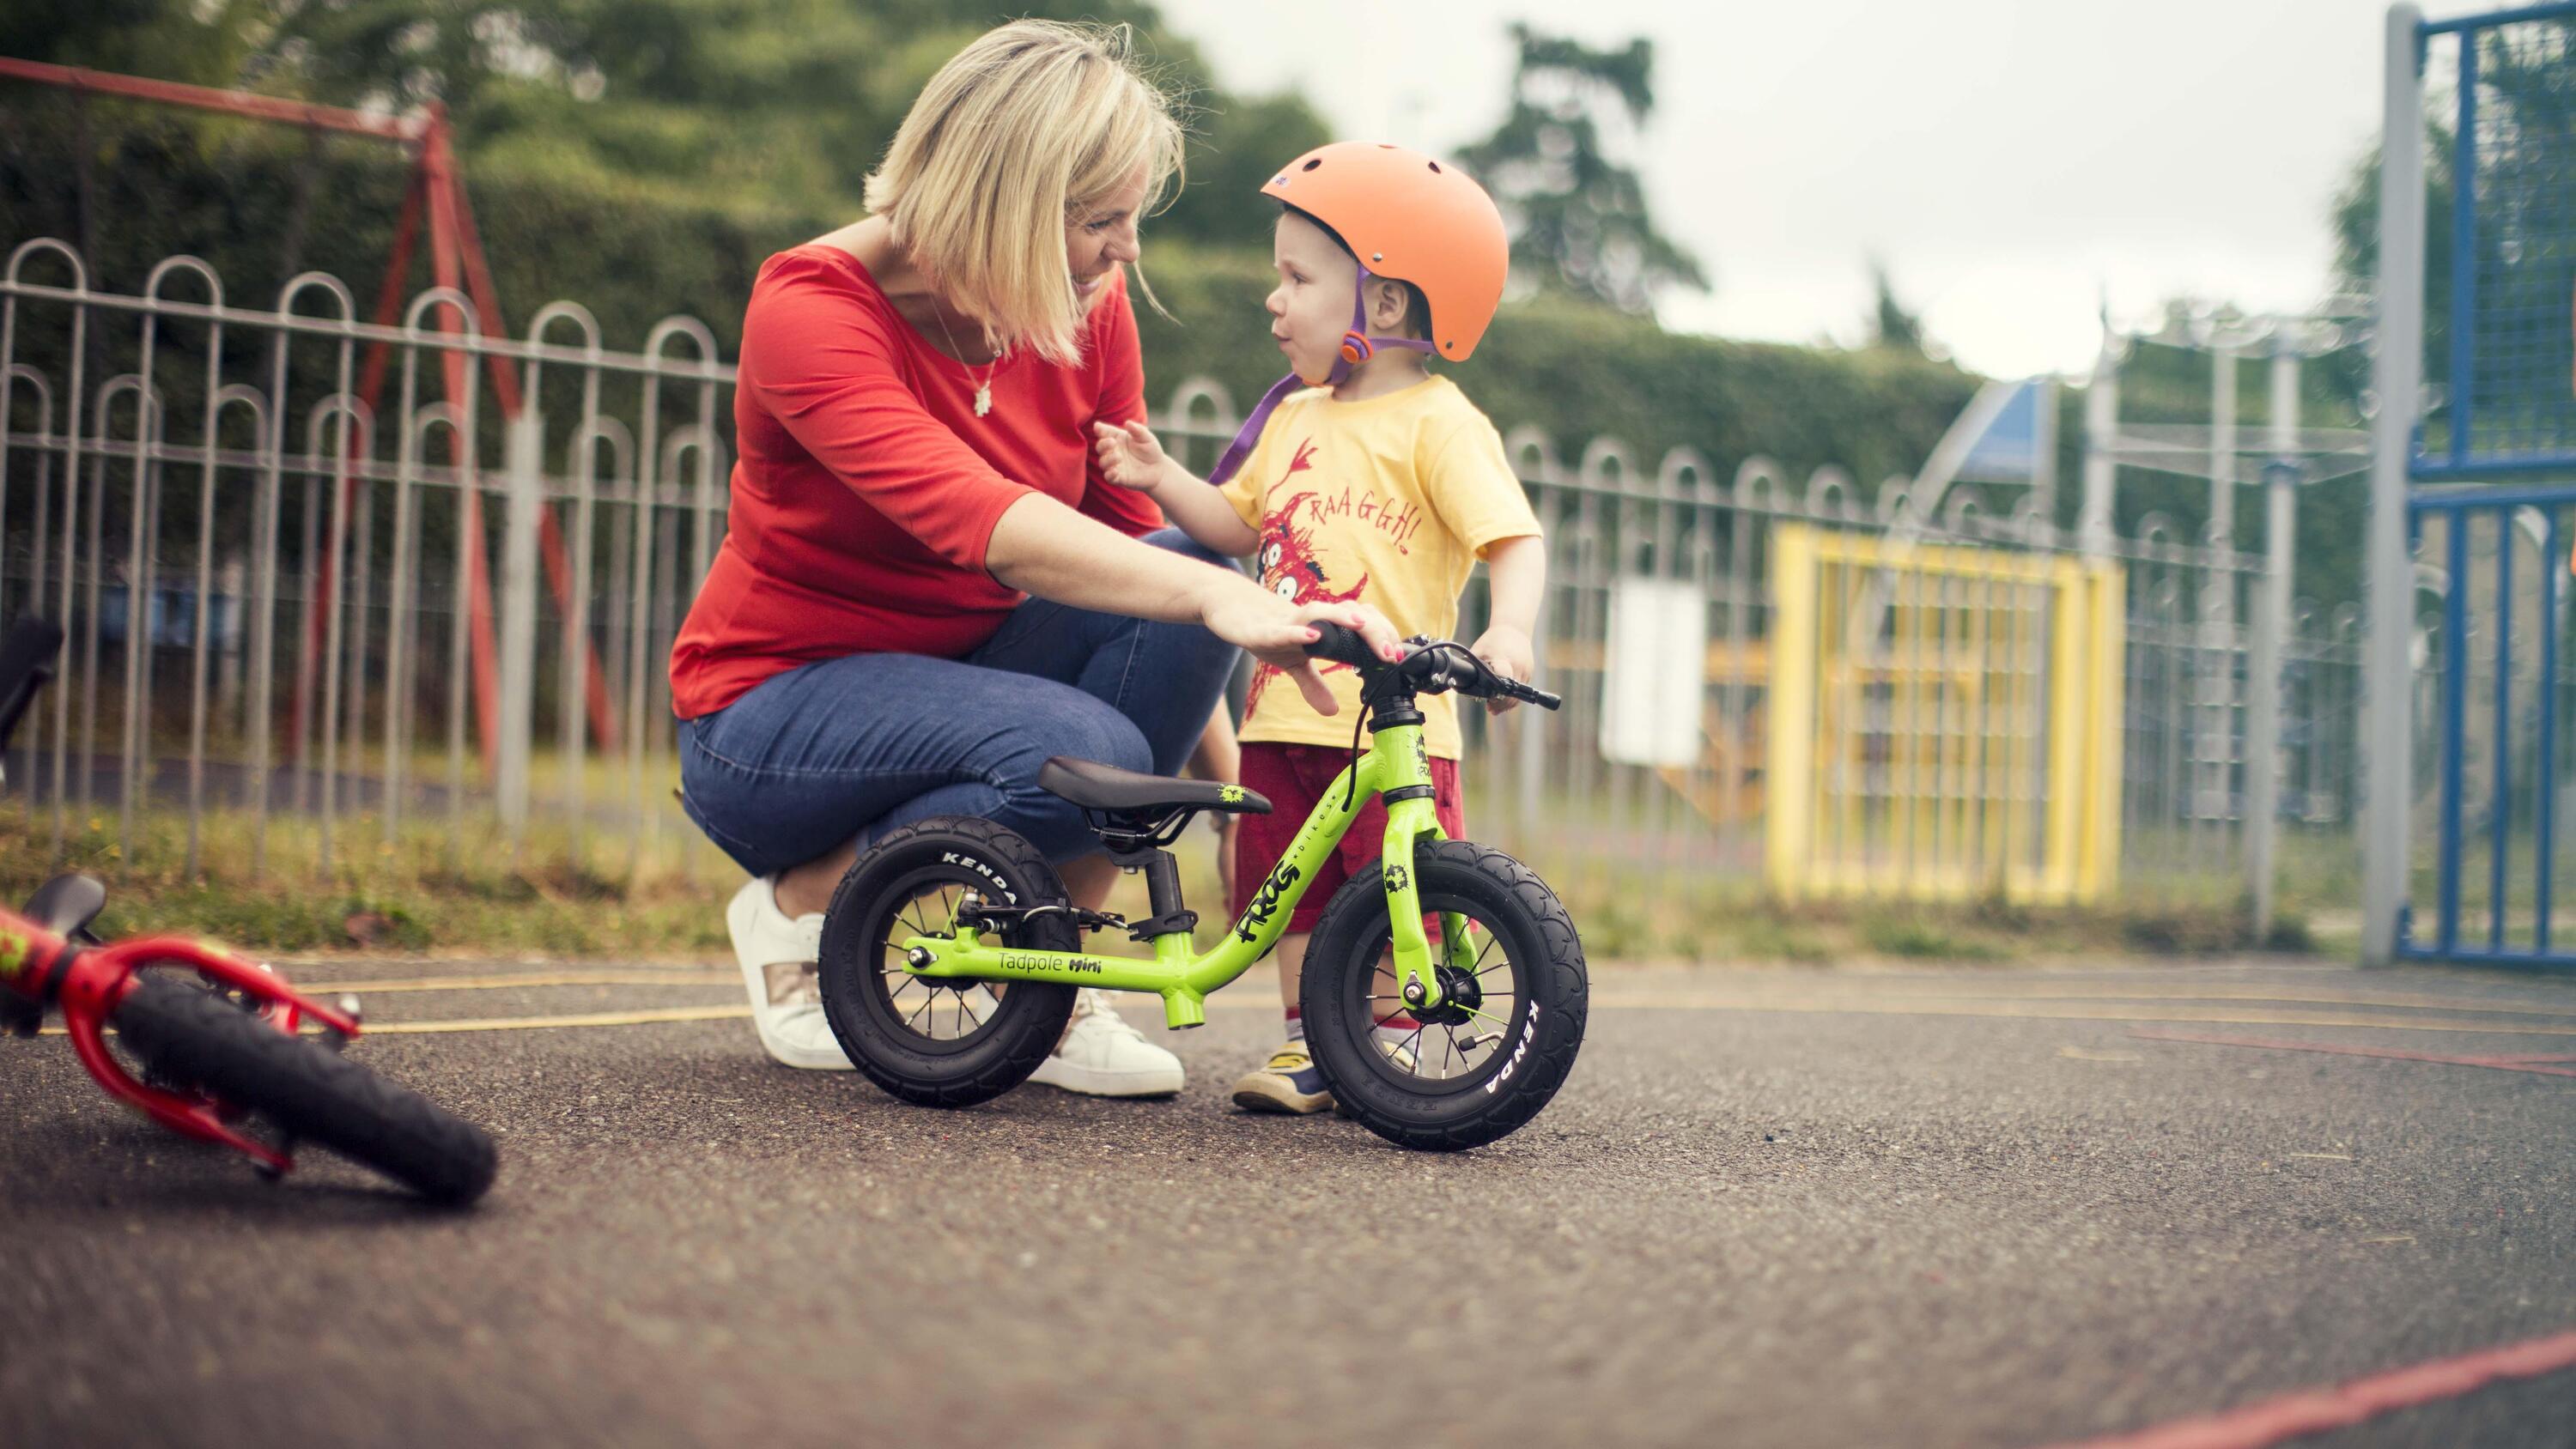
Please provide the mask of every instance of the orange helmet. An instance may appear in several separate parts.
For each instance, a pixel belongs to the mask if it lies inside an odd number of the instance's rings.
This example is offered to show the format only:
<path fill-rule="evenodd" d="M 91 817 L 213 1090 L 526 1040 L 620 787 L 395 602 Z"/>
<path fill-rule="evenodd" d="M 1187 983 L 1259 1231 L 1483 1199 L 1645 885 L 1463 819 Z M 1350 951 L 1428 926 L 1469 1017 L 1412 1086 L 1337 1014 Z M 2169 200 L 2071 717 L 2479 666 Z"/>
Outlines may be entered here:
<path fill-rule="evenodd" d="M 1366 275 L 1412 283 L 1429 302 L 1436 352 L 1453 362 L 1470 356 L 1495 314 L 1507 277 L 1509 240 L 1497 205 L 1477 183 L 1455 168 L 1407 147 L 1359 142 L 1335 142 L 1313 149 L 1278 172 L 1261 192 L 1309 214 L 1336 232 L 1355 253 Z"/>

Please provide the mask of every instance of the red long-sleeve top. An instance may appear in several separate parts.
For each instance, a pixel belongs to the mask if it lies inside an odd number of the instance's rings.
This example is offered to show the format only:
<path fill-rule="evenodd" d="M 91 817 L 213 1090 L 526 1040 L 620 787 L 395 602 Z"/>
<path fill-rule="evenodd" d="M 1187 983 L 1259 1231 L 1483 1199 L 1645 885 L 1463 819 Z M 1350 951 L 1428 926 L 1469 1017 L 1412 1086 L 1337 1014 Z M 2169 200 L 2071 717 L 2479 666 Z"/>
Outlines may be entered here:
<path fill-rule="evenodd" d="M 775 255 L 762 267 L 747 308 L 735 403 L 738 459 L 732 472 L 727 533 L 676 640 L 670 663 L 674 712 L 687 719 L 718 711 L 768 677 L 816 660 L 880 651 L 960 658 L 989 638 L 1023 597 L 985 571 L 986 544 L 1001 513 L 1032 490 L 1135 536 L 1163 525 L 1153 501 L 1102 479 L 1092 448 L 1092 423 L 1144 419 L 1142 360 L 1122 272 L 1091 309 L 1080 364 L 1065 368 L 1016 352 L 991 368 L 992 410 L 979 418 L 972 407 L 980 369 L 970 369 L 932 347 L 897 311 L 862 264 L 837 248 L 810 244 Z"/>

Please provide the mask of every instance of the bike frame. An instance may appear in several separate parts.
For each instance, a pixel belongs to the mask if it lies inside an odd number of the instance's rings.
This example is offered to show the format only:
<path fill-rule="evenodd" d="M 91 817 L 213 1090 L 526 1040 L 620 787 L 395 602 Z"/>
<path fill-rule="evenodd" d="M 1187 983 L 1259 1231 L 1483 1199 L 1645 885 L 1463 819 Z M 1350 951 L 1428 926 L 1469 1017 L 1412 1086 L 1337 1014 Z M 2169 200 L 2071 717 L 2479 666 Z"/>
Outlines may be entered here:
<path fill-rule="evenodd" d="M 293 1036 L 308 1018 L 347 1040 L 361 1034 L 355 1017 L 304 997 L 263 968 L 209 944 L 178 936 L 141 937 L 106 945 L 78 944 L 27 917 L 0 907 L 0 992 L 22 997 L 39 1013 L 48 1001 L 59 1005 L 78 1060 L 107 1092 L 175 1131 L 241 1151 L 274 1173 L 291 1169 L 292 1157 L 231 1128 L 221 1105 L 201 1095 L 173 1091 L 139 1082 L 107 1050 L 102 1031 L 144 967 L 190 968 L 212 983 L 243 993 L 263 1005 L 262 1016 L 279 1031 Z"/>
<path fill-rule="evenodd" d="M 929 979 L 967 979 L 998 983 L 1036 981 L 1156 994 L 1162 998 L 1168 1026 L 1175 1029 L 1205 1024 L 1204 997 L 1236 980 L 1270 951 L 1284 933 L 1295 907 L 1370 798 L 1388 796 L 1383 853 L 1395 972 L 1400 983 L 1421 988 L 1410 1009 L 1434 1008 L 1444 1000 L 1417 900 L 1413 855 L 1417 839 L 1446 839 L 1434 810 L 1428 757 L 1421 724 L 1396 724 L 1378 730 L 1356 766 L 1339 772 L 1225 940 L 1204 954 L 1193 953 L 1190 932 L 1179 929 L 1152 937 L 1153 957 L 1026 950 L 988 943 L 979 929 L 953 924 L 953 937 L 913 936 L 899 943 L 908 974 Z M 1444 912 L 1442 932 L 1447 966 L 1469 967 L 1473 959 L 1464 917 Z"/>

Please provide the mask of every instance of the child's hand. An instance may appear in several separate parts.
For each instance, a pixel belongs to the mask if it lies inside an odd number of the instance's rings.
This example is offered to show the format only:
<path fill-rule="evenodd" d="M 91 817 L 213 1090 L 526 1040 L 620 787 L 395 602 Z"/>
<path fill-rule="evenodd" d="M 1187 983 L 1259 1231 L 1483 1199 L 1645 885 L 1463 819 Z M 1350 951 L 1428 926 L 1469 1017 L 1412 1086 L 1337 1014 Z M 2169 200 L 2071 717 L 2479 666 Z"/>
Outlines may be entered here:
<path fill-rule="evenodd" d="M 1534 670 L 1534 642 L 1527 632 L 1510 626 L 1498 626 L 1488 630 L 1470 648 L 1491 671 L 1515 681 L 1526 681 Z M 1489 714 L 1498 715 L 1517 707 L 1518 701 L 1507 698 L 1496 698 L 1485 701 Z"/>
<path fill-rule="evenodd" d="M 1116 485 L 1151 495 L 1164 479 L 1168 459 L 1155 436 L 1141 421 L 1121 427 L 1107 422 L 1097 422 L 1095 448 L 1104 478 Z"/>

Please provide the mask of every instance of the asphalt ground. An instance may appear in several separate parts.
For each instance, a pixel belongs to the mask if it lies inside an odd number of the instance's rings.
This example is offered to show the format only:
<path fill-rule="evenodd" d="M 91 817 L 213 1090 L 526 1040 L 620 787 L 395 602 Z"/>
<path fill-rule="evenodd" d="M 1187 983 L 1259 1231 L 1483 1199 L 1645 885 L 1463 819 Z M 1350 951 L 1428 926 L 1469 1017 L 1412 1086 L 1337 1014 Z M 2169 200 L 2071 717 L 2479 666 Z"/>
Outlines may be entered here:
<path fill-rule="evenodd" d="M 1207 1028 L 1170 1037 L 1191 1078 L 1177 1101 L 1111 1103 L 1030 1087 L 961 1113 L 903 1107 L 853 1076 L 778 1069 L 758 1052 L 728 973 L 646 967 L 409 963 L 295 967 L 298 983 L 357 984 L 374 1030 L 353 1051 L 496 1132 L 506 1160 L 492 1197 L 467 1214 L 432 1212 L 325 1158 L 272 1187 L 236 1159 L 165 1135 L 91 1088 L 60 1038 L 0 1044 L 0 1444 L 1433 1444 L 2034 1445 L 2125 1432 L 2576 1326 L 2576 980 L 2254 963 L 2107 969 L 1726 971 L 1597 967 L 1589 1038 L 1568 1087 L 1530 1128 L 1472 1154 L 1412 1155 L 1344 1121 L 1236 1115 L 1225 1089 L 1276 1041 L 1273 987 L 1251 978 L 1214 1000 Z M 2576 1443 L 2576 1371 L 2439 1398 L 2301 1444 L 2551 1446 Z M 2476 1065 L 2310 1048 L 2490 1059 Z"/>

